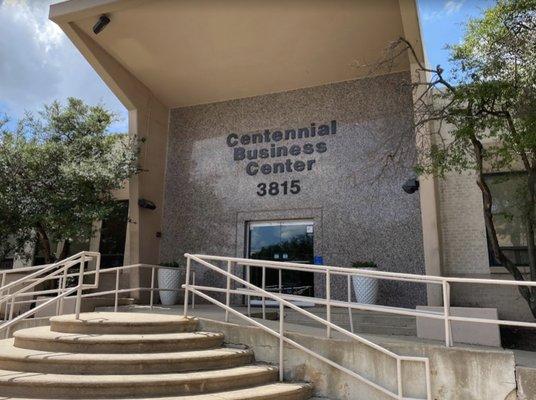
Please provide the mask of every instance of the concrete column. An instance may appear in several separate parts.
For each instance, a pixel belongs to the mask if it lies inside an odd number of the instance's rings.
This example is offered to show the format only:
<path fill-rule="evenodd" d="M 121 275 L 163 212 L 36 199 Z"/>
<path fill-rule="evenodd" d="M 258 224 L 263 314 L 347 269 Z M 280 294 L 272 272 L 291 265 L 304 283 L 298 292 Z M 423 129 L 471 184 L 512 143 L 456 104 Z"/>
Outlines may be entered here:
<path fill-rule="evenodd" d="M 168 126 L 168 110 L 151 99 L 146 109 L 137 109 L 129 112 L 129 126 L 130 135 L 136 137 L 140 142 L 139 166 L 142 172 L 130 179 L 129 204 L 129 217 L 130 263 L 143 263 L 154 264 L 158 263 L 159 251 L 159 235 L 161 231 L 166 153 Z M 145 209 L 138 206 L 138 201 L 142 198 L 152 202 L 157 206 L 155 210 Z"/>
<path fill-rule="evenodd" d="M 438 187 L 437 177 L 431 176 L 421 176 L 420 181 L 420 187 L 419 191 L 420 199 L 424 251 L 425 271 L 427 275 L 442 275 L 441 264 L 442 258 L 440 228 Z M 423 44 L 421 40 L 420 25 L 416 0 L 399 0 L 402 21 L 405 37 L 412 45 L 420 62 L 426 64 L 426 57 Z M 442 288 L 438 285 L 427 285 L 427 302 L 429 306 L 435 306 L 442 305 Z M 412 82 L 421 81 L 426 78 L 425 74 L 417 72 L 419 66 L 409 53 L 410 70 Z M 429 140 L 422 140 L 422 135 L 430 134 L 428 130 L 419 133 L 417 139 L 417 146 L 430 145 Z M 422 93 L 414 92 L 414 100 Z"/>
<path fill-rule="evenodd" d="M 88 61 L 129 111 L 129 135 L 137 137 L 141 142 L 139 162 L 142 172 L 129 180 L 129 217 L 128 230 L 125 261 L 129 264 L 141 263 L 154 264 L 158 263 L 159 251 L 159 238 L 157 234 L 161 231 L 167 136 L 168 130 L 169 108 L 160 102 L 145 85 L 134 76 L 91 37 L 73 23 L 54 19 L 85 56 Z M 129 278 L 130 287 L 148 286 L 150 279 L 150 272 L 130 271 Z M 156 210 L 140 209 L 137 202 L 141 198 L 152 201 L 156 206 Z M 146 292 L 143 297 L 149 298 Z M 139 298 L 139 294 L 133 296 Z"/>

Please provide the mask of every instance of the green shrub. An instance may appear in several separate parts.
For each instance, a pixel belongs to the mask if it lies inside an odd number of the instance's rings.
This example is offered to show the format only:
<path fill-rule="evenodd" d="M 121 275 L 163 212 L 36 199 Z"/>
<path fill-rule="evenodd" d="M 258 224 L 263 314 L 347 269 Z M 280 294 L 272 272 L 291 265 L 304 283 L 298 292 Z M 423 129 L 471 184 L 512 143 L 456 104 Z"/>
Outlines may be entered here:
<path fill-rule="evenodd" d="M 356 261 L 352 263 L 351 267 L 354 268 L 361 268 L 365 269 L 378 268 L 377 264 L 375 262 L 371 261 Z"/>

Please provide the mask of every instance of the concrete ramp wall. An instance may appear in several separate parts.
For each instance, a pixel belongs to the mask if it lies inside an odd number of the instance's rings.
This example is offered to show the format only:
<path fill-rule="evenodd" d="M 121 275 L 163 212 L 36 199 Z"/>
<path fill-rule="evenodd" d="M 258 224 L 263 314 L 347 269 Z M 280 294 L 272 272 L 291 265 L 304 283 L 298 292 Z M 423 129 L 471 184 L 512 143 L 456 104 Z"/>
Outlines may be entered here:
<path fill-rule="evenodd" d="M 377 343 L 401 355 L 424 356 L 430 358 L 432 379 L 432 399 L 441 400 L 516 400 L 516 383 L 514 354 L 510 351 L 465 346 L 452 348 L 447 348 L 439 344 L 417 340 L 384 337 L 373 340 Z M 311 382 L 315 385 L 316 395 L 334 400 L 386 400 L 390 397 L 349 375 L 299 350 L 286 346 L 284 364 L 285 379 Z M 300 333 L 289 333 L 289 337 L 301 344 L 391 390 L 396 391 L 396 364 L 394 360 L 367 346 L 345 339 L 328 339 Z M 201 327 L 206 330 L 224 332 L 227 342 L 247 345 L 253 349 L 258 360 L 278 364 L 279 342 L 277 338 L 256 327 L 249 327 L 205 319 L 201 319 Z M 422 364 L 412 363 L 403 363 L 403 383 L 404 397 L 426 398 L 424 371 Z"/>

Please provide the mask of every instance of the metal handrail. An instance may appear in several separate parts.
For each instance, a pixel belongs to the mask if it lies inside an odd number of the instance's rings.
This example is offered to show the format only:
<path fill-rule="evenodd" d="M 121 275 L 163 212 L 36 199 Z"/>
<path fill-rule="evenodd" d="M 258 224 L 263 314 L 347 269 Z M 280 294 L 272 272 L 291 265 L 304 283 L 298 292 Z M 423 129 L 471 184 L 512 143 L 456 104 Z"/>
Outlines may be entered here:
<path fill-rule="evenodd" d="M 493 284 L 517 286 L 536 286 L 536 281 L 523 281 L 499 279 L 470 278 L 414 274 L 372 270 L 361 268 L 350 268 L 322 265 L 311 265 L 299 263 L 285 262 L 280 262 L 242 258 L 195 254 L 194 256 L 205 260 L 222 261 L 230 261 L 238 265 L 260 267 L 266 267 L 291 270 L 300 270 L 306 272 L 312 272 L 329 271 L 333 274 L 362 276 L 388 280 L 407 281 L 419 283 L 442 284 L 443 282 L 456 283 L 466 283 Z"/>
<path fill-rule="evenodd" d="M 42 267 L 38 266 L 37 268 L 33 267 L 29 269 L 25 268 L 9 270 L 10 272 L 17 273 L 23 272 L 30 270 L 35 270 L 35 272 L 24 276 L 14 281 L 7 284 L 2 283 L 0 288 L 2 291 L 7 290 L 23 282 L 26 282 L 33 278 L 37 277 L 47 272 L 56 270 L 60 266 L 64 266 L 69 263 L 71 263 L 70 267 L 78 263 L 77 259 L 84 253 L 88 255 L 100 255 L 99 253 L 89 252 L 81 252 L 62 260 L 57 262 L 53 264 L 48 264 Z M 8 273 L 8 271 L 4 271 L 3 276 L 5 277 Z"/>
<path fill-rule="evenodd" d="M 42 268 L 31 268 L 32 273 L 7 284 L 5 284 L 6 274 L 2 274 L 2 284 L 0 288 L 0 305 L 5 304 L 4 317 L 4 321 L 0 326 L 0 332 L 5 331 L 6 338 L 9 336 L 11 326 L 20 321 L 33 315 L 41 309 L 54 303 L 58 304 L 58 313 L 62 309 L 64 298 L 76 292 L 75 314 L 79 319 L 83 290 L 90 289 L 94 289 L 98 287 L 100 267 L 100 253 L 96 252 L 83 251 L 53 264 L 49 264 Z M 33 303 L 33 298 L 41 294 L 50 294 L 56 292 L 56 296 L 29 310 L 24 312 L 18 316 L 14 316 L 15 305 Z M 96 276 L 93 284 L 84 284 L 84 278 L 86 274 L 84 270 L 86 262 L 95 260 L 95 270 L 91 273 Z M 35 290 L 36 286 L 47 281 L 58 281 L 58 288 L 46 290 Z M 77 276 L 78 281 L 76 286 L 69 288 L 66 287 L 68 276 Z M 69 274 L 69 269 L 80 264 L 79 271 L 75 274 Z M 31 297 L 30 300 L 16 301 L 21 297 Z"/>
<path fill-rule="evenodd" d="M 452 321 L 536 328 L 536 322 L 457 316 L 451 315 L 450 295 L 451 285 L 455 283 L 479 285 L 479 284 L 492 285 L 536 287 L 536 281 L 519 281 L 515 280 L 436 276 L 430 275 L 422 275 L 341 267 L 322 265 L 310 265 L 287 262 L 277 262 L 242 258 L 205 255 L 194 255 L 205 260 L 231 262 L 238 266 L 245 266 L 249 272 L 249 267 L 263 267 L 263 278 L 265 268 L 273 268 L 281 270 L 296 270 L 317 273 L 324 273 L 328 279 L 333 275 L 342 275 L 347 277 L 348 285 L 348 301 L 342 304 L 331 299 L 326 303 L 328 320 L 329 320 L 331 306 L 345 307 L 349 310 L 350 322 L 352 318 L 351 309 L 357 309 L 403 315 L 436 319 L 443 319 L 445 329 L 445 344 L 448 348 L 453 345 L 452 330 Z M 443 304 L 442 312 L 419 310 L 355 303 L 350 302 L 350 279 L 353 275 L 378 279 L 440 285 L 442 289 Z M 321 304 L 318 299 L 303 296 L 300 298 L 312 303 L 317 301 Z M 248 309 L 249 307 L 249 295 L 248 297 Z M 263 303 L 263 315 L 265 314 Z"/>
<path fill-rule="evenodd" d="M 107 295 L 114 295 L 114 312 L 118 312 L 119 298 L 120 294 L 135 292 L 150 292 L 150 308 L 153 309 L 155 298 L 154 296 L 155 292 L 180 292 L 184 290 L 180 287 L 167 289 L 156 287 L 156 272 L 160 269 L 174 269 L 173 267 L 147 264 L 135 264 L 104 269 L 100 269 L 100 266 L 94 270 L 84 270 L 81 274 L 80 272 L 72 273 L 66 271 L 77 263 L 73 261 L 69 266 L 52 272 L 43 279 L 29 278 L 17 280 L 20 283 L 34 282 L 34 286 L 48 279 L 61 279 L 62 283 L 69 277 L 85 277 L 95 275 L 94 283 L 90 285 L 84 284 L 81 290 L 94 289 L 98 289 L 99 285 L 99 274 L 115 274 L 115 288 L 103 291 L 92 291 L 80 294 L 80 300 L 95 297 L 101 297 Z M 46 305 L 41 304 L 30 310 L 31 312 L 25 316 L 35 316 L 36 312 L 55 302 L 57 303 L 56 314 L 58 315 L 63 312 L 63 304 L 64 298 L 68 295 L 63 295 L 62 291 L 69 290 L 68 296 L 74 292 L 73 288 L 65 289 L 62 285 L 62 288 L 46 290 L 22 291 L 18 291 L 6 296 L 13 301 L 6 303 L 6 310 L 4 314 L 8 315 L 7 308 L 9 304 L 12 310 L 15 305 L 28 304 L 36 303 L 36 296 L 46 294 L 56 293 L 59 298 L 53 298 L 46 301 Z M 151 269 L 151 281 L 150 286 L 145 286 L 131 287 L 120 289 L 119 284 L 120 274 L 126 270 L 137 269 Z M 190 304 L 195 307 L 195 295 L 192 294 Z M 31 298 L 27 300 L 16 300 L 16 298 L 27 298 Z M 60 266 L 65 260 L 57 263 Z M 93 257 L 99 253 L 92 253 Z M 193 279 L 195 283 L 195 274 L 193 274 Z M 0 286 L 0 293 L 4 290 Z M 76 302 L 79 303 L 77 295 Z M 10 335 L 8 331 L 5 335 Z M 40 318 L 49 318 L 47 317 L 37 317 Z M 77 285 L 74 289 L 78 289 Z M 19 321 L 19 317 L 15 317 Z M 0 332 L 2 328 L 0 324 Z"/>
<path fill-rule="evenodd" d="M 321 265 L 308 265 L 300 263 L 284 262 L 196 254 L 192 255 L 187 253 L 187 284 L 182 286 L 187 290 L 225 309 L 225 321 L 228 321 L 229 312 L 251 321 L 251 297 L 262 298 L 262 318 L 266 319 L 265 300 L 269 299 L 294 310 L 318 322 L 326 327 L 327 338 L 331 336 L 331 330 L 335 330 L 355 339 L 353 329 L 352 310 L 362 310 L 440 320 L 444 321 L 445 343 L 447 347 L 453 346 L 452 321 L 536 328 L 536 322 L 457 316 L 451 314 L 450 294 L 452 284 L 491 285 L 536 287 L 536 281 L 521 281 L 500 279 L 433 276 L 370 270 Z M 351 301 L 351 280 L 352 276 L 358 276 L 379 279 L 437 285 L 441 286 L 443 301 L 440 311 L 430 310 L 421 310 L 372 304 L 364 304 Z M 326 298 L 320 298 L 282 293 L 282 270 L 290 270 L 324 274 L 326 281 Z M 190 267 L 190 259 L 226 277 L 227 283 L 226 288 L 190 284 L 188 280 L 188 271 Z M 347 301 L 331 299 L 331 278 L 337 275 L 347 277 Z M 347 308 L 351 332 L 342 332 L 340 327 L 336 328 L 331 319 L 331 307 Z M 230 300 L 230 295 L 241 295 L 247 297 L 247 317 L 238 312 L 232 311 Z M 321 318 L 295 305 L 291 301 L 299 301 L 326 307 L 326 319 Z M 279 285 L 274 285 L 276 292 L 266 290 L 266 271 L 270 268 L 279 270 Z M 250 281 L 251 267 L 262 268 L 262 287 L 252 285 Z M 212 292 L 225 294 L 225 304 L 219 302 L 202 292 Z M 233 267 L 245 267 L 245 280 L 233 275 Z M 425 362 L 427 378 L 427 398 L 430 398 L 430 383 L 429 362 L 427 358 Z M 400 378 L 396 377 L 399 384 L 398 393 L 392 393 L 392 397 L 403 399 Z M 214 261 L 227 263 L 227 269 L 210 264 Z M 231 280 L 243 286 L 232 291 Z M 283 335 L 266 327 L 272 335 Z M 400 362 L 397 358 L 397 374 L 400 374 Z M 189 305 L 185 303 L 185 313 Z M 285 317 L 281 312 L 280 320 Z"/>
<path fill-rule="evenodd" d="M 184 286 L 186 299 L 189 291 L 224 309 L 226 313 L 226 322 L 230 312 L 275 336 L 280 340 L 279 348 L 280 380 L 283 380 L 283 361 L 284 343 L 291 345 L 324 362 L 348 374 L 392 398 L 410 400 L 403 395 L 402 374 L 402 361 L 420 362 L 424 364 L 426 379 L 426 399 L 431 400 L 431 376 L 429 359 L 425 357 L 405 356 L 399 355 L 375 343 L 341 327 L 310 312 L 305 310 L 285 299 L 285 295 L 268 291 L 252 284 L 248 281 L 238 277 L 232 273 L 233 265 L 245 265 L 253 260 L 223 257 L 194 255 L 186 253 L 185 256 L 187 260 L 186 279 Z M 285 336 L 284 327 L 284 307 L 290 308 L 320 323 L 328 328 L 328 338 L 332 329 L 394 359 L 397 366 L 397 389 L 396 393 L 341 365 L 336 363 L 305 347 Z M 240 293 L 239 291 L 231 289 L 231 280 L 249 289 L 256 297 L 269 298 L 279 303 L 279 331 L 274 330 L 235 310 L 230 307 L 230 295 Z M 192 260 L 226 277 L 227 284 L 226 289 L 189 284 L 189 278 Z M 263 264 L 259 266 L 291 269 L 295 266 L 301 270 L 305 268 L 303 264 L 281 263 L 261 261 L 256 260 L 249 265 Z M 222 303 L 202 291 L 222 292 L 226 294 L 226 304 Z M 204 259 L 227 261 L 227 271 L 208 262 Z M 188 315 L 188 302 L 184 301 L 184 316 Z M 327 299 L 329 302 L 329 284 L 327 290 Z"/>

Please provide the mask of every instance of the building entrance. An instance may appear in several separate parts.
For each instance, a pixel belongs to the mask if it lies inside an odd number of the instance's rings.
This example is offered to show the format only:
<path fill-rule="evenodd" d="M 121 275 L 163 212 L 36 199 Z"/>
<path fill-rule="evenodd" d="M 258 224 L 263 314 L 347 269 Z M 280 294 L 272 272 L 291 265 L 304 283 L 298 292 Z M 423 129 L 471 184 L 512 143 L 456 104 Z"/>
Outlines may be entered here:
<path fill-rule="evenodd" d="M 313 221 L 305 220 L 292 220 L 290 221 L 279 221 L 253 222 L 249 223 L 247 235 L 248 251 L 248 258 L 274 261 L 312 264 L 314 259 L 314 228 Z M 282 271 L 282 293 L 314 296 L 314 276 L 311 272 L 291 271 Z M 267 268 L 266 273 L 266 288 L 270 291 L 279 291 L 279 270 Z M 251 267 L 251 282 L 258 286 L 262 286 L 262 268 Z"/>

